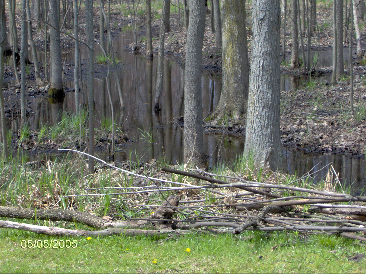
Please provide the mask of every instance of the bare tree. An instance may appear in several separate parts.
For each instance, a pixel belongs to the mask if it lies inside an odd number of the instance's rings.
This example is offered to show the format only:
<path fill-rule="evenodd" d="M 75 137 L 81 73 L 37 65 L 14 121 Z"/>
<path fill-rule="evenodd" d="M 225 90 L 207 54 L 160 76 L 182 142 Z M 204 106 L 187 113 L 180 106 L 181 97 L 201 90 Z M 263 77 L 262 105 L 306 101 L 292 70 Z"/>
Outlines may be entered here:
<path fill-rule="evenodd" d="M 94 155 L 94 92 L 93 88 L 94 64 L 94 50 L 93 27 L 93 0 L 85 0 L 86 20 L 86 28 L 88 51 L 88 64 L 87 79 L 88 99 L 89 121 L 89 132 L 88 139 L 89 137 L 88 146 L 88 152 L 90 155 Z M 89 172 L 94 174 L 94 159 L 89 156 Z"/>
<path fill-rule="evenodd" d="M 335 0 L 337 5 L 336 12 L 336 18 L 337 38 L 337 60 L 336 64 L 337 68 L 336 74 L 338 78 L 344 74 L 344 67 L 343 46 L 343 0 Z"/>
<path fill-rule="evenodd" d="M 252 156 L 255 164 L 259 167 L 264 167 L 269 164 L 272 169 L 282 169 L 282 160 L 280 136 L 280 61 L 279 57 L 280 47 L 280 0 L 252 0 L 252 7 L 253 29 L 252 54 L 248 106 L 246 128 L 246 133 L 244 155 L 246 157 Z"/>
<path fill-rule="evenodd" d="M 60 39 L 59 24 L 59 4 L 57 0 L 49 0 L 49 6 L 50 38 L 50 52 L 51 66 L 50 71 L 51 69 L 50 87 L 48 92 L 50 97 L 56 97 L 54 98 L 64 97 L 63 85 L 62 78 L 62 74 L 61 51 Z"/>
<path fill-rule="evenodd" d="M 151 0 L 146 0 L 146 38 L 147 42 L 146 57 L 150 60 L 153 56 L 152 37 L 151 28 Z"/>
<path fill-rule="evenodd" d="M 25 68 L 26 64 L 25 55 L 25 50 L 28 46 L 27 41 L 26 31 L 27 33 L 26 24 L 26 0 L 22 0 L 22 5 L 21 9 L 22 13 L 21 38 L 21 50 L 20 54 L 21 76 L 21 123 L 24 124 L 25 122 L 26 115 L 25 96 L 26 74 L 26 70 Z"/>
<path fill-rule="evenodd" d="M 221 49 L 222 45 L 222 29 L 221 22 L 220 5 L 219 0 L 213 0 L 213 7 L 215 26 L 215 35 L 216 47 L 220 49 Z"/>
<path fill-rule="evenodd" d="M 5 117 L 5 113 L 4 98 L 2 88 L 3 84 L 4 68 L 4 51 L 6 43 L 6 33 L 5 28 L 6 30 L 5 10 L 5 3 L 4 1 L 0 1 L 0 25 L 1 23 L 0 30 L 0 102 L 1 124 L 1 132 L 3 147 L 3 155 L 4 159 L 7 159 L 8 155 L 7 140 L 7 133 Z"/>
<path fill-rule="evenodd" d="M 201 73 L 202 51 L 205 22 L 205 0 L 189 0 L 190 15 L 187 38 L 186 51 L 185 76 L 184 97 L 184 162 L 189 165 L 194 165 L 203 166 L 203 128 L 202 105 L 201 80 Z"/>
<path fill-rule="evenodd" d="M 165 2 L 170 2 L 170 0 L 164 0 L 163 8 L 162 13 L 162 18 L 160 28 L 159 48 L 158 55 L 158 61 L 157 76 L 155 93 L 154 106 L 154 110 L 157 114 L 161 108 L 161 96 L 163 88 L 163 83 L 164 55 L 165 32 L 166 23 L 165 25 L 165 20 L 167 20 L 167 18 L 164 14 L 168 11 L 166 9 L 169 5 Z"/>
<path fill-rule="evenodd" d="M 362 18 L 361 13 L 361 8 L 363 0 L 353 0 L 353 16 L 355 29 L 356 39 L 357 51 L 357 55 L 358 57 L 362 57 L 363 54 L 361 44 L 361 37 L 360 24 L 361 26 L 360 19 Z"/>
<path fill-rule="evenodd" d="M 222 7 L 223 31 L 222 66 L 223 70 L 222 74 L 223 90 L 218 105 L 211 118 L 216 120 L 219 123 L 228 119 L 231 119 L 236 122 L 243 118 L 247 105 L 249 81 L 249 67 L 247 43 L 246 28 L 245 1 L 241 0 L 222 0 Z"/>
<path fill-rule="evenodd" d="M 100 24 L 100 46 L 104 51 L 106 50 L 105 46 L 105 42 L 104 35 L 105 27 L 104 12 L 104 0 L 100 0 L 100 10 L 99 14 Z"/>
<path fill-rule="evenodd" d="M 317 11 L 316 0 L 310 0 L 310 32 L 313 33 L 315 32 L 317 23 Z"/>
<path fill-rule="evenodd" d="M 163 6 L 164 4 L 163 10 L 165 10 L 165 12 L 161 15 L 165 17 L 164 20 L 164 31 L 166 32 L 170 32 L 170 2 L 172 1 L 168 0 L 166 1 L 164 1 Z"/>
<path fill-rule="evenodd" d="M 299 0 L 292 0 L 292 18 L 291 16 L 292 22 L 292 36 L 291 55 L 291 68 L 298 68 L 300 64 L 299 63 L 299 50 L 298 31 L 298 24 L 297 20 L 298 10 L 297 1 Z"/>
<path fill-rule="evenodd" d="M 333 63 L 332 80 L 332 84 L 336 84 L 337 82 L 337 57 L 338 59 L 337 52 L 337 41 L 338 43 L 337 34 L 338 36 L 337 29 L 337 23 L 336 25 L 337 19 L 336 21 L 337 7 L 336 0 L 334 0 L 333 3 Z"/>
<path fill-rule="evenodd" d="M 32 22 L 31 17 L 30 9 L 29 4 L 29 0 L 27 0 L 26 3 L 27 24 L 28 25 L 27 30 L 28 28 L 28 36 L 31 47 L 32 52 L 32 56 L 35 72 L 36 81 L 38 85 L 41 85 L 43 82 L 40 75 L 40 71 L 37 53 L 37 51 L 33 38 Z"/>
<path fill-rule="evenodd" d="M 75 62 L 74 71 L 74 78 L 75 98 L 75 109 L 76 113 L 79 113 L 80 109 L 79 82 L 79 74 L 80 62 L 79 51 L 78 30 L 78 17 L 79 13 L 78 8 L 78 0 L 74 0 L 74 33 L 75 43 L 74 64 Z"/>

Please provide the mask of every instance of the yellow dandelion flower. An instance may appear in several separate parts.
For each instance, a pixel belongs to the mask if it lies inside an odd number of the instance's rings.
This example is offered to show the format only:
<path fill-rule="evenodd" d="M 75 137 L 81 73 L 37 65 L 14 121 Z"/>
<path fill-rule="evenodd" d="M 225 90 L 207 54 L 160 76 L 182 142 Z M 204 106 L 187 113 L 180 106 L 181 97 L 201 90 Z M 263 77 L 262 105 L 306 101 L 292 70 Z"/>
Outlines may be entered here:
<path fill-rule="evenodd" d="M 151 212 L 151 215 L 155 214 L 153 213 L 155 212 Z"/>
<path fill-rule="evenodd" d="M 188 248 L 184 251 L 189 252 L 191 251 L 190 248 Z"/>
<path fill-rule="evenodd" d="M 87 237 L 87 240 L 91 240 L 91 237 Z"/>
<path fill-rule="evenodd" d="M 157 259 L 155 259 L 152 261 L 155 265 L 157 263 Z"/>
<path fill-rule="evenodd" d="M 126 248 L 126 252 L 127 251 L 130 249 Z"/>

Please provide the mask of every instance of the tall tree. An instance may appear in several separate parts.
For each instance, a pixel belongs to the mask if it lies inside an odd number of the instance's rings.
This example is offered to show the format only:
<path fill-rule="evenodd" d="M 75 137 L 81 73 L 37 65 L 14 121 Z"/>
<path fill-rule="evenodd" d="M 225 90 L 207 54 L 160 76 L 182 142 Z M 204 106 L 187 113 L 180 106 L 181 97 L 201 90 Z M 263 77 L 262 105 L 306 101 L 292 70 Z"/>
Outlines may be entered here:
<path fill-rule="evenodd" d="M 201 73 L 202 51 L 205 22 L 205 0 L 189 0 L 190 16 L 187 37 L 186 52 L 185 75 L 184 98 L 184 162 L 189 165 L 194 165 L 203 166 L 203 123 L 202 104 L 201 81 Z"/>
<path fill-rule="evenodd" d="M 93 0 L 86 0 L 85 4 L 86 16 L 86 32 L 87 36 L 88 58 L 87 85 L 88 93 L 88 103 L 89 119 L 88 152 L 90 155 L 94 155 L 94 92 L 93 88 L 94 68 L 94 50 L 93 27 Z M 89 163 L 88 161 L 89 168 L 89 172 L 94 174 L 94 162 L 93 158 L 89 157 Z"/>
<path fill-rule="evenodd" d="M 337 38 L 337 60 L 336 64 L 337 68 L 336 74 L 338 78 L 344 74 L 344 68 L 343 47 L 343 0 L 333 0 L 336 1 L 337 6 L 336 11 L 336 18 Z"/>
<path fill-rule="evenodd" d="M 213 0 L 213 7 L 215 26 L 215 35 L 216 47 L 220 49 L 222 46 L 222 29 L 221 22 L 220 5 L 219 0 Z"/>
<path fill-rule="evenodd" d="M 316 0 L 310 0 L 310 29 L 311 33 L 315 32 L 317 23 L 317 9 Z"/>
<path fill-rule="evenodd" d="M 48 92 L 50 97 L 56 97 L 54 98 L 64 97 L 63 85 L 62 78 L 62 74 L 61 51 L 60 39 L 59 24 L 59 4 L 57 0 L 49 0 L 49 6 L 50 38 L 50 49 L 51 69 L 50 67 L 51 74 L 50 83 L 50 87 Z"/>
<path fill-rule="evenodd" d="M 164 51 L 165 35 L 165 31 L 167 16 L 166 18 L 165 14 L 167 11 L 168 5 L 167 3 L 171 1 L 169 0 L 164 0 L 164 2 L 162 12 L 162 18 L 160 28 L 159 48 L 158 55 L 158 61 L 157 76 L 155 93 L 154 106 L 154 110 L 157 114 L 161 108 L 161 96 L 163 89 L 163 84 L 164 56 Z"/>
<path fill-rule="evenodd" d="M 291 14 L 292 24 L 292 36 L 291 55 L 291 68 L 298 68 L 300 64 L 299 63 L 299 50 L 298 31 L 298 24 L 297 20 L 298 10 L 297 1 L 299 0 L 292 0 L 292 10 Z"/>
<path fill-rule="evenodd" d="M 25 50 L 28 46 L 27 41 L 26 31 L 27 33 L 26 24 L 26 0 L 22 0 L 21 15 L 22 22 L 21 27 L 21 50 L 20 54 L 21 76 L 21 123 L 23 124 L 25 123 L 26 113 L 25 93 L 26 77 L 26 71 L 25 67 L 26 65 L 25 54 Z"/>
<path fill-rule="evenodd" d="M 187 29 L 188 28 L 189 22 L 189 5 L 188 0 L 183 0 L 184 10 L 184 25 Z"/>
<path fill-rule="evenodd" d="M 146 0 L 146 39 L 147 43 L 146 56 L 150 60 L 153 56 L 152 37 L 151 28 L 151 0 Z"/>
<path fill-rule="evenodd" d="M 33 34 L 32 25 L 31 14 L 29 4 L 29 0 L 27 0 L 26 3 L 27 24 L 29 42 L 31 43 L 32 56 L 35 72 L 36 81 L 38 85 L 41 85 L 43 82 L 40 75 L 40 70 L 38 60 L 37 51 L 36 46 L 33 39 Z"/>
<path fill-rule="evenodd" d="M 100 22 L 99 20 L 100 30 L 100 46 L 103 50 L 104 51 L 106 50 L 105 45 L 105 40 L 104 36 L 105 26 L 104 9 L 104 0 L 100 0 L 100 9 L 99 16 Z"/>
<path fill-rule="evenodd" d="M 241 119 L 246 111 L 248 95 L 249 79 L 249 67 L 246 30 L 245 1 L 241 0 L 223 0 L 222 3 L 223 35 L 222 62 L 222 76 L 223 88 L 219 103 L 211 117 L 218 122 L 222 121 L 228 118 L 236 122 Z"/>
<path fill-rule="evenodd" d="M 337 18 L 336 20 L 337 14 L 337 5 L 336 0 L 334 0 L 333 3 L 333 51 L 332 55 L 333 59 L 333 63 L 332 80 L 332 84 L 336 84 L 337 82 L 337 57 L 338 59 L 337 50 L 338 46 L 337 45 L 338 41 L 337 36 L 338 36 L 337 27 Z"/>
<path fill-rule="evenodd" d="M 78 0 L 74 0 L 74 33 L 75 43 L 74 64 L 75 62 L 74 71 L 74 78 L 75 98 L 75 110 L 77 114 L 78 114 L 80 110 L 79 85 L 79 70 L 80 66 L 79 47 L 79 43 L 78 38 L 79 40 L 78 33 L 78 17 L 79 13 L 78 6 Z"/>
<path fill-rule="evenodd" d="M 252 55 L 252 59 L 250 75 L 250 80 L 245 142 L 244 155 L 246 157 L 252 156 L 255 164 L 259 167 L 264 167 L 269 164 L 272 169 L 282 169 L 282 160 L 280 134 L 280 60 L 279 56 L 280 50 L 280 0 L 252 0 L 252 7 L 253 28 Z"/>
<path fill-rule="evenodd" d="M 5 160 L 8 156 L 7 139 L 6 123 L 5 118 L 5 107 L 3 93 L 2 88 L 3 84 L 4 68 L 4 57 L 3 53 L 5 49 L 6 41 L 6 33 L 5 28 L 6 30 L 5 9 L 5 3 L 4 1 L 0 1 L 0 25 L 1 23 L 0 30 L 0 103 L 1 125 L 1 132 L 3 147 L 3 156 Z"/>
<path fill-rule="evenodd" d="M 166 17 L 164 19 L 164 31 L 166 32 L 170 32 L 170 2 L 172 1 L 168 0 L 166 1 L 164 1 L 163 5 L 166 6 L 162 8 L 165 10 L 165 11 L 162 16 Z"/>
<path fill-rule="evenodd" d="M 361 0 L 353 0 L 353 4 L 351 7 L 353 12 L 353 16 L 355 29 L 356 38 L 357 54 L 358 57 L 362 57 L 363 54 L 361 44 L 361 37 L 360 24 L 361 26 L 360 19 L 362 18 L 361 11 L 362 4 L 361 3 L 365 1 Z"/>

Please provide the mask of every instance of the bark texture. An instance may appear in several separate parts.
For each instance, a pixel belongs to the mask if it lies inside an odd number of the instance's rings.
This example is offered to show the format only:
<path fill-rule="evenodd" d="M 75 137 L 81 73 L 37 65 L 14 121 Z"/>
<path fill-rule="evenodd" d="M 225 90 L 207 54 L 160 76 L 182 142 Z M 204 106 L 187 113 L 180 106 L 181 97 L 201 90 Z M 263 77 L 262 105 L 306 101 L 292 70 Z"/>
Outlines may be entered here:
<path fill-rule="evenodd" d="M 49 10 L 50 32 L 50 46 L 51 66 L 50 70 L 51 72 L 49 96 L 53 97 L 57 97 L 62 96 L 63 92 L 62 74 L 61 51 L 59 27 L 59 12 L 57 0 L 49 0 Z"/>
<path fill-rule="evenodd" d="M 246 31 L 245 5 L 245 1 L 241 0 L 222 0 L 223 36 L 223 46 L 222 51 L 223 69 L 222 76 L 223 88 L 219 103 L 211 118 L 221 125 L 223 121 L 229 120 L 236 122 L 243 118 L 246 111 L 248 95 L 249 81 L 249 68 Z"/>
<path fill-rule="evenodd" d="M 269 165 L 274 170 L 282 168 L 282 161 L 280 135 L 280 29 L 280 0 L 253 0 L 252 5 L 253 17 L 253 23 L 252 62 L 251 67 L 246 132 L 246 136 L 244 154 L 247 157 L 252 156 L 255 164 L 259 167 L 263 167 Z"/>
<path fill-rule="evenodd" d="M 220 49 L 222 46 L 222 35 L 221 22 L 220 5 L 219 0 L 213 0 L 213 9 L 214 17 L 215 31 L 215 35 L 216 47 Z"/>
<path fill-rule="evenodd" d="M 185 75 L 184 98 L 184 162 L 189 165 L 194 165 L 203 166 L 203 117 L 202 113 L 201 72 L 202 54 L 203 39 L 205 24 L 205 4 L 204 0 L 189 0 L 190 13 L 190 17 L 187 37 L 186 52 Z"/>
<path fill-rule="evenodd" d="M 338 78 L 344 74 L 344 67 L 343 46 L 343 0 L 335 0 L 337 5 L 336 12 L 336 18 L 337 38 L 337 64 L 336 62 L 337 69 L 336 74 L 337 78 Z"/>
<path fill-rule="evenodd" d="M 292 0 L 292 12 L 291 16 L 292 24 L 292 36 L 291 55 L 291 68 L 298 68 L 300 64 L 299 63 L 299 50 L 298 31 L 298 25 L 297 18 L 298 10 L 297 1 L 299 0 Z"/>
<path fill-rule="evenodd" d="M 151 0 L 146 0 L 146 36 L 147 44 L 146 57 L 148 58 L 152 58 L 153 56 L 152 38 L 151 27 Z"/>

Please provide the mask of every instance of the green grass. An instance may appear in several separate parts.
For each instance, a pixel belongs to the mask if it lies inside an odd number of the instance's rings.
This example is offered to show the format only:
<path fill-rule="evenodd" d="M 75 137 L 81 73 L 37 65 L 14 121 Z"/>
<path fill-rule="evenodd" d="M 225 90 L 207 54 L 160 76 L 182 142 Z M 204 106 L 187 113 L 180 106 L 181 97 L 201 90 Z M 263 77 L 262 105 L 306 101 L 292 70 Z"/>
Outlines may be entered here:
<path fill-rule="evenodd" d="M 136 237 L 116 236 L 99 238 L 71 237 L 56 238 L 47 236 L 7 229 L 1 229 L 0 234 L 0 264 L 2 273 L 153 273 L 363 273 L 366 268 L 366 259 L 356 263 L 347 259 L 358 253 L 366 253 L 366 248 L 351 240 L 341 237 L 321 235 L 305 238 L 295 233 L 266 233 L 249 231 L 237 236 L 230 234 L 216 235 L 192 234 L 182 237 L 161 238 L 153 237 Z M 68 246 L 63 248 L 30 248 L 38 241 L 39 247 L 45 243 L 47 247 L 52 243 L 53 247 Z"/>

